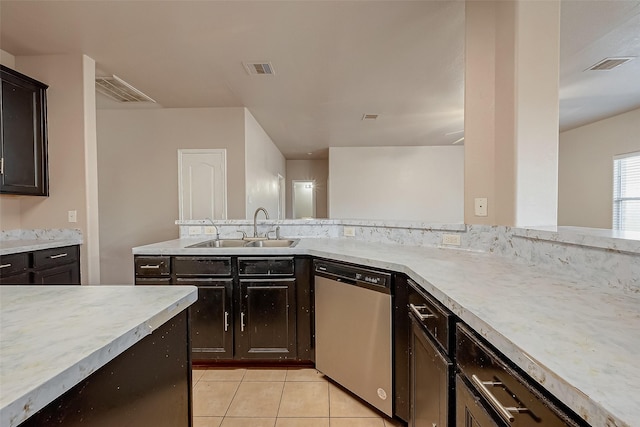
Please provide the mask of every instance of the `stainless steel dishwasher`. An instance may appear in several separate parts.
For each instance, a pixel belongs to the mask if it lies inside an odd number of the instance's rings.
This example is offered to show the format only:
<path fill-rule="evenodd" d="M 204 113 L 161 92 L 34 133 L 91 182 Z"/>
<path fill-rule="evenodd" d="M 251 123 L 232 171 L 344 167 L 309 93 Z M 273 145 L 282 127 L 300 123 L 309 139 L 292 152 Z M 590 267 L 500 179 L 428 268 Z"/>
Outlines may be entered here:
<path fill-rule="evenodd" d="M 314 260 L 315 280 L 315 333 L 316 369 L 381 411 L 391 417 L 393 408 L 392 383 L 392 315 L 391 274 L 340 263 L 321 260 Z"/>

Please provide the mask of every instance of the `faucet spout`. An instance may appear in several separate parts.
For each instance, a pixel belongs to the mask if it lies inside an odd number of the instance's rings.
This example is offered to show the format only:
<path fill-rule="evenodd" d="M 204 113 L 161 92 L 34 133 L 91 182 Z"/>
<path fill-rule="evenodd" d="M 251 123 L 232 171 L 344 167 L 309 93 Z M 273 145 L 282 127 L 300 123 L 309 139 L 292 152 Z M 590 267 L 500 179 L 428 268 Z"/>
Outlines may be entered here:
<path fill-rule="evenodd" d="M 253 237 L 256 238 L 258 237 L 257 226 L 257 218 L 258 214 L 261 210 L 265 215 L 265 219 L 269 219 L 269 215 L 266 209 L 262 207 L 258 207 L 260 208 L 257 208 L 254 214 L 253 229 L 254 230 Z"/>
<path fill-rule="evenodd" d="M 210 223 L 210 225 L 214 227 L 216 231 L 216 240 L 219 240 L 220 238 L 219 230 L 217 226 L 214 224 L 213 220 L 209 217 L 208 217 L 204 219 Z"/>

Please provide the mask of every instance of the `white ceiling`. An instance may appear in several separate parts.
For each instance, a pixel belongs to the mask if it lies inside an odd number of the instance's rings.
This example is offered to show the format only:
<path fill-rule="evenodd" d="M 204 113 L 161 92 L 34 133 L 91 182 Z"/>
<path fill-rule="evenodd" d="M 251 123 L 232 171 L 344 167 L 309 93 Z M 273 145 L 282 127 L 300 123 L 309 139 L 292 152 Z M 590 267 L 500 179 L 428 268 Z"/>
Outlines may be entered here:
<path fill-rule="evenodd" d="M 83 53 L 95 59 L 100 74 L 115 74 L 158 101 L 162 107 L 247 107 L 288 159 L 323 157 L 329 146 L 448 145 L 462 137 L 464 106 L 464 2 L 460 1 L 147 1 L 0 1 L 0 6 L 0 48 L 16 56 L 76 53 Z M 640 107 L 640 58 L 609 72 L 582 72 L 606 56 L 640 56 L 640 1 L 563 1 L 561 26 L 560 127 L 564 130 Z M 248 76 L 242 61 L 271 61 L 276 72 L 275 76 Z M 378 121 L 361 121 L 364 113 L 380 114 Z M 100 108 L 113 107 L 109 102 L 102 100 Z"/>

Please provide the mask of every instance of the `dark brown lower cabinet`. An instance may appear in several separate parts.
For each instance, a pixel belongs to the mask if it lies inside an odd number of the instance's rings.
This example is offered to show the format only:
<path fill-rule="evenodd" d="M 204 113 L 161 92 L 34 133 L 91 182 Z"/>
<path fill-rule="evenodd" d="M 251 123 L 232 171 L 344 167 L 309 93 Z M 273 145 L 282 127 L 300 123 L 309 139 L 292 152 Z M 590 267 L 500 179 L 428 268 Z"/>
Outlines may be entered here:
<path fill-rule="evenodd" d="M 62 266 L 33 271 L 33 284 L 43 285 L 66 284 L 79 284 L 79 272 L 76 264 L 67 264 Z"/>
<path fill-rule="evenodd" d="M 449 414 L 451 402 L 449 398 L 452 384 L 450 380 L 453 369 L 453 363 L 445 357 L 441 353 L 419 324 L 411 317 L 411 356 L 410 361 L 411 383 L 410 427 L 448 427 L 450 418 Z"/>
<path fill-rule="evenodd" d="M 43 285 L 80 285 L 80 253 L 78 245 L 63 247 L 0 256 L 0 284 L 5 285 L 15 284 L 20 285 L 28 284 Z"/>
<path fill-rule="evenodd" d="M 198 287 L 198 299 L 191 307 L 191 327 L 192 361 L 197 364 L 238 361 L 311 363 L 314 359 L 313 336 L 313 288 L 311 284 L 311 261 L 309 257 L 274 256 L 264 257 L 246 256 L 238 257 L 221 254 L 217 256 L 135 256 L 135 285 L 193 285 Z"/>
<path fill-rule="evenodd" d="M 234 317 L 233 304 L 233 279 L 182 279 L 178 278 L 176 285 L 194 285 L 198 287 L 198 299 L 191 308 L 191 329 L 192 359 L 199 361 L 208 361 L 220 359 L 233 359 L 233 321 Z"/>
<path fill-rule="evenodd" d="M 297 359 L 296 340 L 295 279 L 262 279 L 240 280 L 240 291 L 239 320 L 236 325 L 236 356 L 241 359 Z"/>

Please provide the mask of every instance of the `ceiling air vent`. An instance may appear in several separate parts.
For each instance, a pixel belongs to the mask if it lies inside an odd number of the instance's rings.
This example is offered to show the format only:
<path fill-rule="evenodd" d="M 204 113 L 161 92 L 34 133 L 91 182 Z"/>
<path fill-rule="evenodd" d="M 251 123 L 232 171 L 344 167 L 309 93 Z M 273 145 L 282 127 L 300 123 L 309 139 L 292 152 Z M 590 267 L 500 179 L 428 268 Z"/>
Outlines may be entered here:
<path fill-rule="evenodd" d="M 607 71 L 617 67 L 635 58 L 633 57 L 615 57 L 610 58 L 606 58 L 585 70 L 586 71 L 596 71 L 603 70 Z"/>
<path fill-rule="evenodd" d="M 118 102 L 125 103 L 150 102 L 156 103 L 156 101 L 116 76 L 115 75 L 108 77 L 96 77 L 95 81 L 97 91 Z"/>
<path fill-rule="evenodd" d="M 379 115 L 377 114 L 365 114 L 362 116 L 362 120 L 377 120 L 377 119 Z"/>
<path fill-rule="evenodd" d="M 273 66 L 270 62 L 242 62 L 245 68 L 249 75 L 273 75 L 275 74 Z"/>

